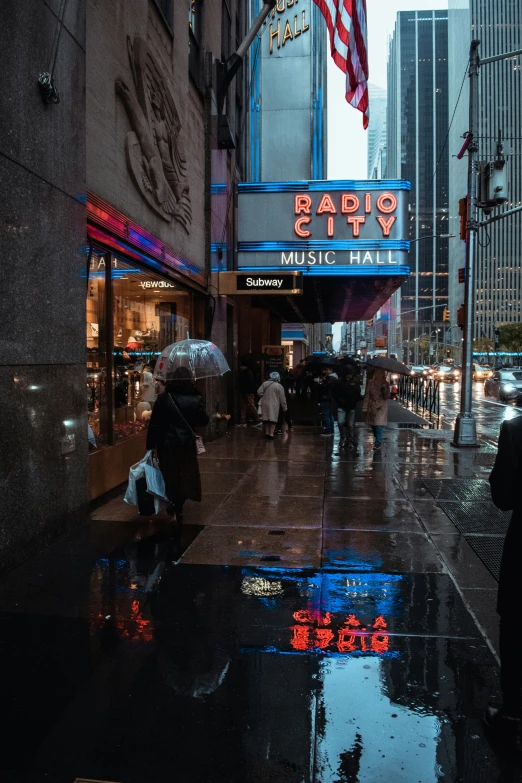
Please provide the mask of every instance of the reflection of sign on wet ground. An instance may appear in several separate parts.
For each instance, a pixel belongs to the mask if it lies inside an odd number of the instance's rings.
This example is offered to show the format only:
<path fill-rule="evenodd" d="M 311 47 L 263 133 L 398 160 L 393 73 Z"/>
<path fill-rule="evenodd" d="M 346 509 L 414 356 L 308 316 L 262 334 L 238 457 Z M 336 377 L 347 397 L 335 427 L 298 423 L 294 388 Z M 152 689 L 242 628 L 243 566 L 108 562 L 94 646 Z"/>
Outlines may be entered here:
<path fill-rule="evenodd" d="M 372 653 L 382 655 L 389 652 L 389 637 L 386 632 L 387 626 L 385 618 L 381 615 L 368 624 L 363 623 L 353 613 L 343 618 L 339 619 L 329 612 L 320 613 L 306 609 L 294 612 L 293 618 L 297 623 L 289 628 L 292 634 L 290 642 L 293 649 L 299 652 L 316 651 L 346 653 Z"/>

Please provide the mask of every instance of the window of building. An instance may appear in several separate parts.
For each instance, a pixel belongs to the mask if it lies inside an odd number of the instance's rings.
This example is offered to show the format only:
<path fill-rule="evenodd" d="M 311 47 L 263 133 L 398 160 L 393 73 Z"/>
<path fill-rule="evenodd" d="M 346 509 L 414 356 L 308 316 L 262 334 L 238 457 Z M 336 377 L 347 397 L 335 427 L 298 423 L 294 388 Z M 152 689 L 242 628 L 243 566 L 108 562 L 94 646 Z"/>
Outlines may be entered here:
<path fill-rule="evenodd" d="M 106 266 L 110 261 L 110 254 L 92 253 L 90 261 L 86 306 L 87 387 L 86 391 L 89 429 L 89 442 L 91 448 L 107 445 L 109 438 L 109 424 L 107 398 L 107 394 L 110 390 L 107 373 L 107 335 Z"/>
<path fill-rule="evenodd" d="M 155 4 L 161 15 L 166 25 L 171 33 L 173 32 L 173 0 L 155 0 Z"/>
<path fill-rule="evenodd" d="M 189 73 L 199 88 L 200 77 L 200 52 L 202 29 L 202 12 L 203 0 L 189 0 Z"/>
<path fill-rule="evenodd" d="M 232 24 L 231 15 L 228 0 L 222 0 L 221 34 L 221 58 L 224 63 L 231 56 L 231 46 Z"/>
<path fill-rule="evenodd" d="M 147 411 L 151 409 L 157 393 L 153 375 L 156 359 L 164 348 L 187 337 L 187 333 L 196 338 L 203 337 L 203 307 L 199 298 L 181 286 L 144 268 L 133 262 L 108 253 L 93 253 L 91 258 L 87 297 L 87 394 L 90 448 L 101 448 L 145 431 L 147 424 Z"/>

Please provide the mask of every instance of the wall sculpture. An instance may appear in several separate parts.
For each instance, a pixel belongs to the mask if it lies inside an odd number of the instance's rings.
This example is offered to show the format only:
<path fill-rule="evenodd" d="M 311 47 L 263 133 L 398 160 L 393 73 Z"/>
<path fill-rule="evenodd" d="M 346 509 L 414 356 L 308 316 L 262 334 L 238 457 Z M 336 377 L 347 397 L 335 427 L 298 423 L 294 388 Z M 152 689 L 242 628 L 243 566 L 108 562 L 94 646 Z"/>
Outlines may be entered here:
<path fill-rule="evenodd" d="M 124 103 L 132 128 L 126 135 L 125 145 L 127 164 L 134 182 L 143 197 L 154 211 L 168 222 L 173 218 L 181 224 L 188 234 L 192 219 L 186 160 L 183 152 L 181 123 L 174 99 L 167 85 L 167 81 L 146 40 L 136 35 L 133 42 L 128 36 L 127 43 L 129 59 L 133 80 L 132 90 L 121 77 L 116 80 L 116 91 Z"/>

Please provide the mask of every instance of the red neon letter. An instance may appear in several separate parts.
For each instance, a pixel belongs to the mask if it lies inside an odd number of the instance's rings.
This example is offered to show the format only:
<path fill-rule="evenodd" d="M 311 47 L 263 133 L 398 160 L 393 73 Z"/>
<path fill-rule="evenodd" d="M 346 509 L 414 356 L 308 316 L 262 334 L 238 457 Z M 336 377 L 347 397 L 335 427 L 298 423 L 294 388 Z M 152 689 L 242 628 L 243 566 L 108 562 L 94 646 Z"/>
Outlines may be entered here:
<path fill-rule="evenodd" d="M 323 194 L 319 206 L 318 206 L 316 214 L 322 214 L 326 212 L 333 214 L 337 214 L 337 211 L 329 194 Z"/>
<path fill-rule="evenodd" d="M 355 212 L 359 209 L 360 202 L 358 197 L 353 194 L 342 194 L 341 203 L 341 210 L 343 214 L 349 214 Z"/>
<path fill-rule="evenodd" d="M 347 223 L 352 225 L 352 237 L 360 237 L 360 225 L 365 223 L 366 218 L 362 216 L 355 216 L 347 218 Z"/>
<path fill-rule="evenodd" d="M 367 214 L 371 213 L 372 209 L 372 194 L 370 193 L 366 193 L 365 196 L 365 211 Z"/>
<path fill-rule="evenodd" d="M 303 214 L 310 214 L 312 201 L 310 196 L 305 194 L 295 195 L 294 203 L 295 215 Z"/>
<path fill-rule="evenodd" d="M 378 216 L 377 219 L 383 231 L 383 236 L 388 237 L 391 229 L 396 219 L 396 216 L 392 216 L 387 219 L 381 216 Z"/>
<path fill-rule="evenodd" d="M 377 209 L 381 212 L 388 214 L 393 212 L 396 210 L 398 203 L 397 199 L 395 195 L 390 193 L 382 193 L 377 200 Z M 389 202 L 388 206 L 385 202 Z"/>
<path fill-rule="evenodd" d="M 311 236 L 311 232 L 305 229 L 300 228 L 304 224 L 308 224 L 311 222 L 311 218 L 307 217 L 301 217 L 296 220 L 295 225 L 295 232 L 299 237 L 306 238 Z"/>
<path fill-rule="evenodd" d="M 334 218 L 330 215 L 327 220 L 327 234 L 329 238 L 333 238 L 334 236 Z"/>

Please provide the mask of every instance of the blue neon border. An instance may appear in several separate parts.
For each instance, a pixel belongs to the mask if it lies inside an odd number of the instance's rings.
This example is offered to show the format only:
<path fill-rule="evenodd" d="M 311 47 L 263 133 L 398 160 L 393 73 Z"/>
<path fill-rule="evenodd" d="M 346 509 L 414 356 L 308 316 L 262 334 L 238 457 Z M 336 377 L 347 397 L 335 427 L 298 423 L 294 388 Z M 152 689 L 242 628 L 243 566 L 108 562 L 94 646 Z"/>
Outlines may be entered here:
<path fill-rule="evenodd" d="M 365 266 L 359 265 L 337 265 L 333 266 L 315 265 L 308 266 L 304 265 L 293 264 L 291 265 L 284 265 L 276 267 L 272 266 L 239 266 L 237 271 L 254 273 L 269 272 L 276 274 L 286 271 L 301 272 L 306 275 L 330 277 L 343 276 L 355 277 L 364 276 L 394 277 L 399 276 L 409 277 L 410 273 L 410 267 L 402 265 L 369 265 Z M 214 267 L 213 272 L 221 271 Z"/>
<path fill-rule="evenodd" d="M 356 191 L 411 190 L 411 182 L 403 179 L 393 179 L 388 180 L 321 180 L 270 182 L 259 182 L 237 183 L 238 193 L 267 192 L 344 191 Z"/>
<path fill-rule="evenodd" d="M 237 252 L 268 252 L 322 250 L 332 251 L 339 250 L 393 250 L 406 252 L 410 250 L 410 242 L 406 240 L 303 240 L 288 241 L 241 241 L 237 243 Z"/>

